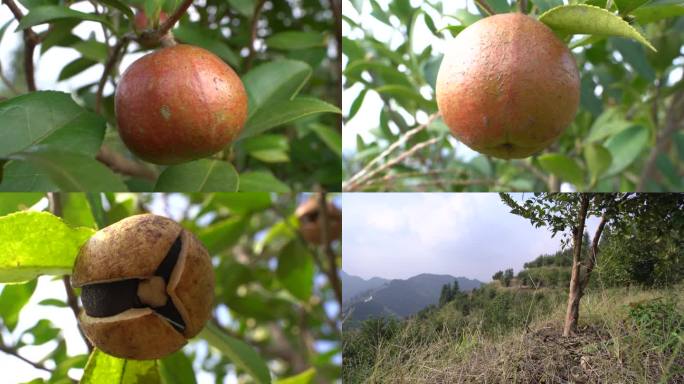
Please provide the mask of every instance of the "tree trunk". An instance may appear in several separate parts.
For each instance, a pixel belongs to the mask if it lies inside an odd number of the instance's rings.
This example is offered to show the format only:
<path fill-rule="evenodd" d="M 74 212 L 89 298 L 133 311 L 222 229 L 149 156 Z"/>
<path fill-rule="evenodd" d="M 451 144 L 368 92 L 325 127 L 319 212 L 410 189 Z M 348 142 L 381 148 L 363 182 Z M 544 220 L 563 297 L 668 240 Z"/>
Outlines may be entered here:
<path fill-rule="evenodd" d="M 586 272 L 582 280 L 580 290 L 580 298 L 583 294 L 589 282 L 591 272 L 592 272 L 597 260 L 598 254 L 598 247 L 601 236 L 607 220 L 606 214 L 601 216 L 601 220 L 596 230 L 592 243 L 590 251 L 589 259 L 586 268 Z"/>
<path fill-rule="evenodd" d="M 589 197 L 585 194 L 580 194 L 580 204 L 577 224 L 574 229 L 573 238 L 573 261 L 566 314 L 563 331 L 563 336 L 567 337 L 575 333 L 579 314 L 579 306 L 581 295 L 580 265 L 581 253 L 585 224 L 589 203 Z"/>

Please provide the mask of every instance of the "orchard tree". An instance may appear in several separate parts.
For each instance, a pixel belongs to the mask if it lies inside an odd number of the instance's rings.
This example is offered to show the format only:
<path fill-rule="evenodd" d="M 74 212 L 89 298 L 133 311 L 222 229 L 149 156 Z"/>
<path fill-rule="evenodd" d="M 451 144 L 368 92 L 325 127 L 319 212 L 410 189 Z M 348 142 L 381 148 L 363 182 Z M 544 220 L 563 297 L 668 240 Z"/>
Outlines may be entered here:
<path fill-rule="evenodd" d="M 259 191 L 282 192 L 322 189 L 339 191 L 341 146 L 339 104 L 341 37 L 338 32 L 341 18 L 338 0 L 279 1 L 267 0 L 196 1 L 186 0 L 76 1 L 72 2 L 17 0 L 2 0 L 14 19 L 0 20 L 0 47 L 10 33 L 23 36 L 23 46 L 16 53 L 16 65 L 0 66 L 0 138 L 0 190 L 5 191 Z M 56 48 L 68 48 L 79 55 L 70 63 L 57 62 L 58 83 L 38 84 L 35 73 L 55 68 L 55 64 L 41 59 Z M 49 90 L 67 83 L 70 93 Z"/>
<path fill-rule="evenodd" d="M 232 377 L 240 382 L 269 383 L 278 378 L 293 383 L 330 383 L 338 380 L 340 367 L 338 280 L 329 277 L 337 276 L 341 250 L 338 240 L 326 246 L 304 240 L 295 211 L 298 199 L 293 195 L 260 193 L 158 194 L 5 193 L 0 195 L 0 346 L 0 353 L 34 370 L 35 383 L 103 383 L 195 383 L 198 373 L 211 374 L 218 383 Z M 153 303 L 154 284 L 138 283 L 137 296 L 142 303 L 128 301 L 130 279 L 93 284 L 88 279 L 122 271 L 140 279 L 137 271 L 146 257 L 160 252 L 145 245 L 172 242 L 179 230 L 177 260 L 167 288 L 174 307 L 195 308 L 179 318 L 166 306 Z M 141 335 L 134 313 L 151 309 L 179 330 L 195 326 L 198 335 L 166 349 L 161 348 L 179 335 L 172 330 L 162 334 L 149 325 Z M 208 321 L 195 322 L 198 305 L 207 305 Z M 84 335 L 67 336 L 66 328 L 78 324 Z M 136 240 L 127 247 L 131 252 L 112 252 L 133 236 Z M 173 246 L 158 268 L 172 264 Z M 136 262 L 117 263 L 114 259 L 130 257 L 135 249 Z M 208 254 L 206 263 L 196 257 L 203 246 Z M 40 358 L 31 350 L 41 345 L 46 354 Z M 179 283 L 172 289 L 176 268 L 185 268 L 177 275 Z M 57 317 L 73 324 L 57 326 Z M 25 316 L 28 311 L 39 314 L 38 319 Z M 194 292 L 191 302 L 182 295 Z M 144 359 L 122 358 L 119 353 Z M 213 279 L 215 289 L 205 290 Z M 169 275 L 155 273 L 166 281 Z"/>
<path fill-rule="evenodd" d="M 344 191 L 544 191 L 615 191 L 619 190 L 654 191 L 682 190 L 682 166 L 684 158 L 684 82 L 681 77 L 684 39 L 684 6 L 667 0 L 645 1 L 482 0 L 466 1 L 465 6 L 440 0 L 408 1 L 350 0 L 352 6 L 344 7 L 344 122 L 345 126 Z"/>
<path fill-rule="evenodd" d="M 506 194 L 502 193 L 501 198 L 504 203 L 511 208 L 511 213 L 521 216 L 529 220 L 536 227 L 547 226 L 554 235 L 561 233 L 563 246 L 572 243 L 572 264 L 566 313 L 563 331 L 563 336 L 574 334 L 577 328 L 580 301 L 589 283 L 591 275 L 598 260 L 600 240 L 605 227 L 609 225 L 613 234 L 620 237 L 623 241 L 630 241 L 630 231 L 637 222 L 655 227 L 654 233 L 661 237 L 679 237 L 684 229 L 684 194 L 638 194 L 628 193 L 598 194 L 580 193 L 576 194 L 558 193 L 549 194 L 543 193 L 537 194 L 521 203 Z M 587 218 L 593 216 L 601 218 L 590 244 L 583 244 Z M 583 252 L 583 246 L 588 247 L 588 252 Z"/>

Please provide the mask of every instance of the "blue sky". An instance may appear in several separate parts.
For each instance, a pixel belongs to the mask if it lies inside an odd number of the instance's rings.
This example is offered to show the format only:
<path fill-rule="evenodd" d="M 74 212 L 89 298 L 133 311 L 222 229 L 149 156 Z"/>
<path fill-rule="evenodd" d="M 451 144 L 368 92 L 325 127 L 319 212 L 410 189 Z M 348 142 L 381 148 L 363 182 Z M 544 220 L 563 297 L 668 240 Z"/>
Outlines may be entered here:
<path fill-rule="evenodd" d="M 496 271 L 509 268 L 519 271 L 525 263 L 544 253 L 552 253 L 560 248 L 560 234 L 552 239 L 550 231 L 544 228 L 535 228 L 525 219 L 509 213 L 509 208 L 503 204 L 496 193 L 356 193 L 343 195 L 344 216 L 343 225 L 343 271 L 366 278 L 377 276 L 387 278 L 406 278 L 422 273 L 450 274 L 489 281 Z M 589 231 L 592 235 L 598 223 L 598 218 L 592 218 L 588 221 Z M 520 199 L 523 194 L 513 194 L 514 198 Z"/>

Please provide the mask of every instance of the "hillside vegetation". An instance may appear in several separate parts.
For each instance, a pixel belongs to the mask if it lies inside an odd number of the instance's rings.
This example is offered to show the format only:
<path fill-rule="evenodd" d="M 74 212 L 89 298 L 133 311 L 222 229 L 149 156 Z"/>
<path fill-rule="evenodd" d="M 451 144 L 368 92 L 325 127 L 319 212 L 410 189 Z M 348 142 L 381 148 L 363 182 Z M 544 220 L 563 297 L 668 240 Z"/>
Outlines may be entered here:
<path fill-rule="evenodd" d="M 581 304 L 582 315 L 577 335 L 565 338 L 561 336 L 567 291 L 555 288 L 543 288 L 532 290 L 517 287 L 503 288 L 493 283 L 470 294 L 470 299 L 460 303 L 454 301 L 440 308 L 424 312 L 402 323 L 391 319 L 376 319 L 367 321 L 358 329 L 346 332 L 343 336 L 344 350 L 343 381 L 347 383 L 367 382 L 420 383 L 563 383 L 567 382 L 584 383 L 606 382 L 635 383 L 684 383 L 684 286 L 680 285 L 665 289 L 645 289 L 636 287 L 595 289 L 587 294 Z"/>

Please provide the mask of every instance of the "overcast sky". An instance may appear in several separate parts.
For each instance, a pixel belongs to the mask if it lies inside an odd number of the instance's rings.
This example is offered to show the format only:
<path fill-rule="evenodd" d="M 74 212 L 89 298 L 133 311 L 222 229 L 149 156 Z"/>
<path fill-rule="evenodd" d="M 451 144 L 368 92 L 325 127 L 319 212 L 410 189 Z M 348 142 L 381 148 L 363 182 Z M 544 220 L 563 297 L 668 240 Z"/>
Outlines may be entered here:
<path fill-rule="evenodd" d="M 343 227 L 343 270 L 348 273 L 366 278 L 373 276 L 404 279 L 422 273 L 448 274 L 489 281 L 496 271 L 511 268 L 517 272 L 522 269 L 524 263 L 532 260 L 542 253 L 553 253 L 560 248 L 560 235 L 552 239 L 551 232 L 544 228 L 535 229 L 527 220 L 509 213 L 510 209 L 502 203 L 497 193 L 355 193 L 343 195 L 344 214 Z M 598 218 L 588 220 L 589 231 L 591 235 L 598 224 Z M 513 194 L 514 198 L 520 199 L 523 194 Z"/>

